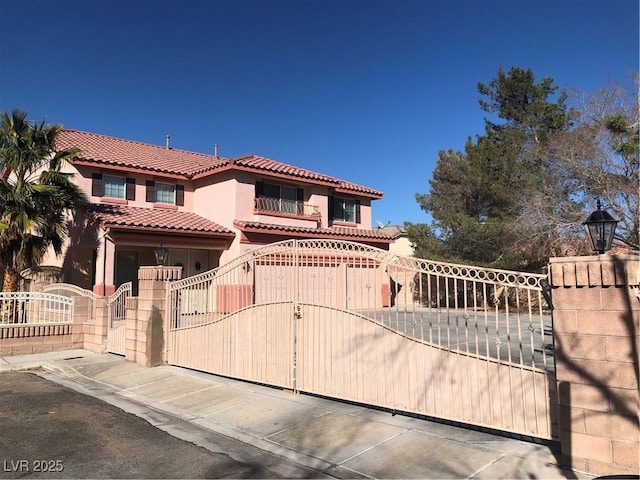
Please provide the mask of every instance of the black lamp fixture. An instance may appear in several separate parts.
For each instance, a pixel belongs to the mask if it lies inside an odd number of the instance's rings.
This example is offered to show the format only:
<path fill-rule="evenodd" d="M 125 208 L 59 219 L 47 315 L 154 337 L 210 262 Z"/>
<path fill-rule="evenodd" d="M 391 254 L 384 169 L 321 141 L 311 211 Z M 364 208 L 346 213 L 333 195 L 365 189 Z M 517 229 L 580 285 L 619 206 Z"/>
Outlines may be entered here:
<path fill-rule="evenodd" d="M 167 260 L 168 254 L 168 249 L 162 245 L 160 245 L 160 246 L 154 249 L 154 253 L 156 260 L 158 266 L 164 266 Z"/>
<path fill-rule="evenodd" d="M 591 213 L 587 220 L 583 224 L 585 227 L 593 249 L 597 253 L 602 254 L 611 249 L 615 230 L 618 220 L 614 219 L 608 212 L 601 209 L 602 207 L 600 200 L 598 198 L 597 203 L 597 210 Z"/>

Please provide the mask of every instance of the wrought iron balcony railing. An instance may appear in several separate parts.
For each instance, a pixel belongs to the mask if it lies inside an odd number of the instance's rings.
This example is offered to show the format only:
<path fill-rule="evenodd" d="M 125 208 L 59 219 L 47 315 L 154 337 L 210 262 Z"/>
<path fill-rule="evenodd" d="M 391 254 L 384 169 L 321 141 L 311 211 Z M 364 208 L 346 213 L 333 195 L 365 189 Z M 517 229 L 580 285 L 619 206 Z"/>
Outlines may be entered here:
<path fill-rule="evenodd" d="M 288 215 L 308 217 L 319 217 L 320 215 L 318 208 L 316 205 L 304 203 L 299 201 L 265 197 L 257 197 L 255 200 L 255 209 L 257 212 L 268 213 L 289 214 Z"/>

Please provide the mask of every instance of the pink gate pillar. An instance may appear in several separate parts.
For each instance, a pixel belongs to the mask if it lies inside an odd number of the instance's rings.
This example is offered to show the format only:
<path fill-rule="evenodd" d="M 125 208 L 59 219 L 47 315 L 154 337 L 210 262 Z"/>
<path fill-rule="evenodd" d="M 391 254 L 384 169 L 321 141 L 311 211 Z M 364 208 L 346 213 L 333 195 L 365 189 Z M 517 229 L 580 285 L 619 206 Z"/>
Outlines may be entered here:
<path fill-rule="evenodd" d="M 640 255 L 617 256 L 602 255 L 600 256 L 554 258 L 550 260 L 551 297 L 553 304 L 553 329 L 559 399 L 559 434 L 563 462 L 567 467 L 597 475 L 637 474 L 640 447 L 638 418 L 639 398 L 638 352 L 640 301 L 638 286 L 640 271 Z"/>
<path fill-rule="evenodd" d="M 107 297 L 99 297 L 95 300 L 94 311 L 94 318 L 89 318 L 83 323 L 84 343 L 84 349 L 101 354 L 106 352 L 107 342 L 108 318 L 108 308 Z M 83 297 L 74 297 L 77 299 Z"/>
<path fill-rule="evenodd" d="M 166 317 L 166 282 L 180 279 L 182 275 L 182 267 L 159 267 L 140 267 L 138 272 L 139 286 L 138 297 L 127 298 L 126 315 L 125 359 L 147 366 L 155 366 L 163 363 L 164 331 L 164 324 Z"/>

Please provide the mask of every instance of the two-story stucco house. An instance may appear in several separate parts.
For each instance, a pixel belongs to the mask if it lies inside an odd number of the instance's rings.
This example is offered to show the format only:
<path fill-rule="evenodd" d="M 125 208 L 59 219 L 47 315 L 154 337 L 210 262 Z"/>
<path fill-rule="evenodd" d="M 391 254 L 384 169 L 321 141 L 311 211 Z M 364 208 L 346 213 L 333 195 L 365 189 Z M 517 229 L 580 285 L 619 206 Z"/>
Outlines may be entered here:
<path fill-rule="evenodd" d="M 380 191 L 255 155 L 227 158 L 170 148 L 168 136 L 166 145 L 160 146 L 74 130 L 62 130 L 56 148 L 78 147 L 82 152 L 65 167 L 89 198 L 89 204 L 72 221 L 69 245 L 63 258 L 48 257 L 45 264 L 61 267 L 61 280 L 108 295 L 124 282 L 133 281 L 136 288 L 138 266 L 155 265 L 154 249 L 161 245 L 168 248 L 167 265 L 182 265 L 184 276 L 190 276 L 216 267 L 255 247 L 290 238 L 324 238 L 356 241 L 387 249 L 394 238 L 384 230 L 371 227 L 371 202 L 382 197 Z"/>

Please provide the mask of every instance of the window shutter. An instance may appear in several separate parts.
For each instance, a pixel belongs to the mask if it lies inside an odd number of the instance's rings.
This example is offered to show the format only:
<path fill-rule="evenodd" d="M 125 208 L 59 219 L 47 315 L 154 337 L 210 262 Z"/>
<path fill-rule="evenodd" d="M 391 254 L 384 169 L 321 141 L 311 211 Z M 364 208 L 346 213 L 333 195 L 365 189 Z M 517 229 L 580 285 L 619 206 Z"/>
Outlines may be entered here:
<path fill-rule="evenodd" d="M 255 185 L 255 197 L 257 198 L 263 196 L 264 192 L 264 183 L 260 181 L 257 181 Z"/>
<path fill-rule="evenodd" d="M 361 202 L 360 200 L 356 200 L 355 203 L 355 209 L 356 223 L 360 224 L 361 222 Z"/>
<path fill-rule="evenodd" d="M 126 178 L 126 199 L 129 200 L 135 200 L 135 179 L 133 178 Z"/>
<path fill-rule="evenodd" d="M 151 180 L 147 180 L 146 183 L 146 201 L 149 202 L 155 203 L 155 182 Z"/>
<path fill-rule="evenodd" d="M 176 205 L 180 206 L 184 206 L 184 186 L 182 185 L 176 185 Z"/>
<path fill-rule="evenodd" d="M 333 196 L 329 196 L 328 199 L 328 218 L 329 220 L 333 220 L 334 218 L 334 202 L 335 200 Z"/>
<path fill-rule="evenodd" d="M 102 178 L 102 174 L 98 173 L 92 173 L 92 196 L 95 196 L 102 197 L 103 195 Z"/>

